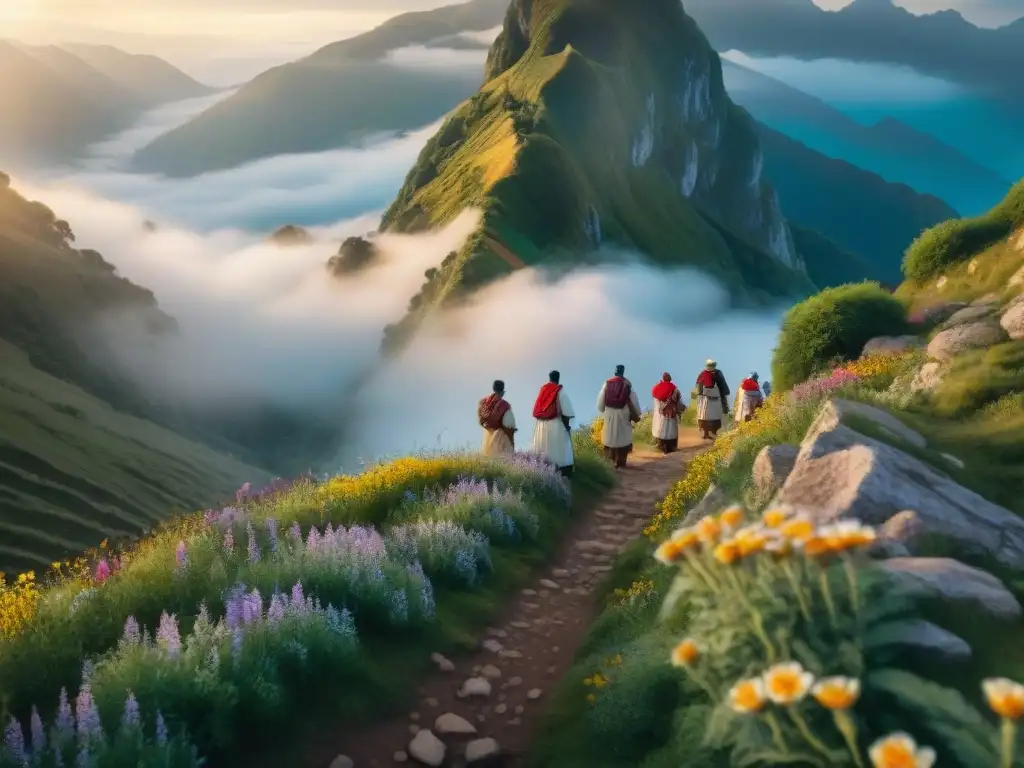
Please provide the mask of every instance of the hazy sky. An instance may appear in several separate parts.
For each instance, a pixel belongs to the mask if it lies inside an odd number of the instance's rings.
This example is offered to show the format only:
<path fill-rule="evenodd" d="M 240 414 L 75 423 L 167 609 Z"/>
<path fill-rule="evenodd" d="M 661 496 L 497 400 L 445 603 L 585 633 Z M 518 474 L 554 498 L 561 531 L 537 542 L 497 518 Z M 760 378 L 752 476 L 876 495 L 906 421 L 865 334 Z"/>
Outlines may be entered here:
<path fill-rule="evenodd" d="M 217 86 L 241 82 L 267 68 L 306 55 L 321 45 L 358 34 L 401 12 L 438 7 L 458 0 L 0 0 L 0 37 L 11 37 L 34 43 L 84 42 L 112 44 L 133 52 L 146 52 L 164 57 L 200 79 Z M 994 26 L 1024 15 L 1024 0 L 895 0 L 914 12 L 934 12 L 954 5 L 975 23 Z M 814 0 L 823 7 L 839 8 L 850 0 Z"/>

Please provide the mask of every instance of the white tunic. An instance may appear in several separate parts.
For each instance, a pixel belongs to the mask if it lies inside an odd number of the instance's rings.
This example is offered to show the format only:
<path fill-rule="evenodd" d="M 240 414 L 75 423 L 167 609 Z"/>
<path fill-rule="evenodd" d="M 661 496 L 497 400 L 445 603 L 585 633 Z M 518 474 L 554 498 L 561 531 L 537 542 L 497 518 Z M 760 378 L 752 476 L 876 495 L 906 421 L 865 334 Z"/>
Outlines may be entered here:
<path fill-rule="evenodd" d="M 481 452 L 485 455 L 497 455 L 514 453 L 514 447 L 503 429 L 497 429 L 492 431 L 484 428 Z M 502 419 L 502 426 L 513 431 L 516 426 L 515 420 L 511 407 L 505 413 Z"/>
<path fill-rule="evenodd" d="M 704 387 L 698 384 L 697 387 L 698 400 L 697 407 L 697 419 L 700 421 L 718 421 L 722 419 L 724 410 L 721 398 L 721 393 L 717 385 L 710 387 Z"/>
<path fill-rule="evenodd" d="M 763 396 L 760 389 L 749 392 L 741 389 L 738 399 L 736 418 L 736 422 L 742 422 L 747 416 L 752 414 L 756 408 L 763 400 Z"/>
<path fill-rule="evenodd" d="M 621 408 L 605 407 L 605 396 L 607 383 L 605 383 L 598 394 L 597 403 L 597 411 L 603 415 L 602 444 L 608 448 L 623 448 L 633 444 L 633 432 L 629 405 Z M 640 411 L 639 402 L 635 391 L 631 386 L 630 401 L 638 414 Z"/>
<path fill-rule="evenodd" d="M 663 402 L 654 398 L 653 407 L 652 434 L 654 439 L 671 440 L 677 439 L 679 435 L 679 414 L 672 418 L 666 418 L 662 412 Z"/>
<path fill-rule="evenodd" d="M 574 460 L 571 436 L 569 432 L 565 427 L 561 418 L 557 418 L 545 421 L 537 420 L 530 449 L 530 452 L 543 456 L 560 468 L 574 465 Z M 570 418 L 575 418 L 575 413 L 568 397 L 563 388 L 558 395 L 558 402 L 560 415 Z"/>

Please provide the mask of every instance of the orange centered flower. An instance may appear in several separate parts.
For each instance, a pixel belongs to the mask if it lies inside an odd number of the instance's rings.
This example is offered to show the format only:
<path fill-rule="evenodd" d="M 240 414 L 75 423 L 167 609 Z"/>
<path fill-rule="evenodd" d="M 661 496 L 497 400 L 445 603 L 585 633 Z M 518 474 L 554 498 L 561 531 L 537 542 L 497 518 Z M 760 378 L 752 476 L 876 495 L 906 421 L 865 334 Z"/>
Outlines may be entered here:
<path fill-rule="evenodd" d="M 817 557 L 828 553 L 831 548 L 827 538 L 813 536 L 800 542 L 802 550 L 806 556 L 813 557 Z"/>
<path fill-rule="evenodd" d="M 859 698 L 860 692 L 860 681 L 855 678 L 836 676 L 834 677 L 824 678 L 814 685 L 811 692 L 813 697 L 824 707 L 831 710 L 846 710 L 853 706 Z"/>
<path fill-rule="evenodd" d="M 696 527 L 696 531 L 699 539 L 703 542 L 707 543 L 711 543 L 717 540 L 721 529 L 719 523 L 713 517 L 709 516 L 699 521 Z"/>
<path fill-rule="evenodd" d="M 700 656 L 700 649 L 693 639 L 686 638 L 673 649 L 671 657 L 673 665 L 683 667 L 691 666 Z"/>
<path fill-rule="evenodd" d="M 750 535 L 735 539 L 740 556 L 744 557 L 761 551 L 765 548 L 767 541 L 766 537 L 759 535 Z"/>
<path fill-rule="evenodd" d="M 762 521 L 764 525 L 770 528 L 780 528 L 791 515 L 790 510 L 784 507 L 772 507 L 765 511 L 762 516 Z"/>
<path fill-rule="evenodd" d="M 732 565 L 740 556 L 740 552 L 736 543 L 731 541 L 726 541 L 716 547 L 713 553 L 716 560 L 725 565 Z"/>
<path fill-rule="evenodd" d="M 985 697 L 989 707 L 1000 717 L 1011 720 L 1017 720 L 1024 716 L 1024 685 L 1005 678 L 991 678 L 983 681 L 982 686 Z"/>
<path fill-rule="evenodd" d="M 773 666 L 766 671 L 763 676 L 767 696 L 774 702 L 780 704 L 792 704 L 800 701 L 806 696 L 814 681 L 813 675 L 805 670 L 799 662 L 783 662 Z"/>
<path fill-rule="evenodd" d="M 684 551 L 684 547 L 678 542 L 670 539 L 659 546 L 655 552 L 655 558 L 668 566 L 677 562 L 682 558 Z"/>
<path fill-rule="evenodd" d="M 699 539 L 695 530 L 691 527 L 681 528 L 672 534 L 671 539 L 681 546 L 684 550 L 695 547 L 699 543 Z"/>
<path fill-rule="evenodd" d="M 734 505 L 729 507 L 720 514 L 719 521 L 722 527 L 735 528 L 743 521 L 744 515 L 743 508 L 737 505 Z"/>
<path fill-rule="evenodd" d="M 936 759 L 936 755 L 933 749 L 926 747 L 919 748 L 914 740 L 909 734 L 898 732 L 879 739 L 869 748 L 869 755 L 874 768 L 932 768 Z"/>
<path fill-rule="evenodd" d="M 788 520 L 779 526 L 779 530 L 782 535 L 797 541 L 801 541 L 809 538 L 814 535 L 815 526 L 812 520 L 805 516 L 797 516 Z"/>
<path fill-rule="evenodd" d="M 736 712 L 745 714 L 760 711 L 766 703 L 766 698 L 764 682 L 760 677 L 738 681 L 729 691 L 728 696 L 730 707 Z"/>

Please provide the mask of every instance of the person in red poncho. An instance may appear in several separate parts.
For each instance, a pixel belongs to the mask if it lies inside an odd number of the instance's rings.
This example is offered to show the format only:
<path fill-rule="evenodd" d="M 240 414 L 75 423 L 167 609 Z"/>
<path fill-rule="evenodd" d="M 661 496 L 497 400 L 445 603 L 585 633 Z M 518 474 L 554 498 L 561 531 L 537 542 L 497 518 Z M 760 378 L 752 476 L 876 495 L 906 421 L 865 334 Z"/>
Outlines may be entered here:
<path fill-rule="evenodd" d="M 604 383 L 597 397 L 597 410 L 603 417 L 602 440 L 605 456 L 618 468 L 625 468 L 633 442 L 633 423 L 639 421 L 641 417 L 639 401 L 631 383 L 624 376 L 624 365 L 618 365 L 615 369 L 615 375 Z"/>
<path fill-rule="evenodd" d="M 652 396 L 654 400 L 652 430 L 653 437 L 662 453 L 667 454 L 677 450 L 679 438 L 679 419 L 686 407 L 682 402 L 681 392 L 673 382 L 670 374 L 665 372 L 661 381 L 652 388 Z"/>
<path fill-rule="evenodd" d="M 544 457 L 557 467 L 563 476 L 570 477 L 573 471 L 574 460 L 571 436 L 571 420 L 575 418 L 573 407 L 560 382 L 560 373 L 552 370 L 549 375 L 549 382 L 542 386 L 535 401 L 533 415 L 537 421 L 530 448 L 531 452 Z"/>
<path fill-rule="evenodd" d="M 480 400 L 478 407 L 478 420 L 484 431 L 483 441 L 481 451 L 484 455 L 498 455 L 514 453 L 514 435 L 517 430 L 513 413 L 510 404 L 504 399 L 505 386 L 503 381 L 497 380 L 493 383 L 492 394 Z"/>
<path fill-rule="evenodd" d="M 702 438 L 710 440 L 715 438 L 722 425 L 722 419 L 729 411 L 728 398 L 730 391 L 723 374 L 718 370 L 716 361 L 708 359 L 703 370 L 697 377 L 695 392 L 698 403 L 697 422 L 702 434 Z"/>
<path fill-rule="evenodd" d="M 750 421 L 754 416 L 756 410 L 761 407 L 765 399 L 760 386 L 758 372 L 752 372 L 748 377 L 742 380 L 738 399 L 736 421 L 741 422 Z"/>

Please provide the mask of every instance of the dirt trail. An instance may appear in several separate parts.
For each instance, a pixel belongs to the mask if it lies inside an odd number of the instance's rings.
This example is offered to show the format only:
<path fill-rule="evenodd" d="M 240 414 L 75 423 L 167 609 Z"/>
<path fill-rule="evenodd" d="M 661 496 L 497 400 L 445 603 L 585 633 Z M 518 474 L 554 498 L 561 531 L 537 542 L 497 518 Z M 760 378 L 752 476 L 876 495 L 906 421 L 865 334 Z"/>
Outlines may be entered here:
<path fill-rule="evenodd" d="M 678 452 L 667 457 L 640 449 L 631 454 L 628 467 L 618 472 L 618 484 L 600 504 L 577 520 L 554 559 L 505 607 L 498 622 L 482 634 L 480 649 L 469 655 L 451 660 L 448 671 L 440 670 L 418 688 L 418 705 L 408 714 L 365 729 L 360 733 L 339 736 L 334 753 L 348 756 L 357 768 L 386 768 L 403 763 L 422 765 L 409 755 L 410 743 L 418 729 L 428 729 L 447 746 L 443 767 L 467 766 L 466 744 L 477 739 L 494 738 L 501 754 L 473 765 L 521 766 L 553 688 L 568 669 L 598 607 L 591 592 L 609 570 L 616 555 L 640 534 L 653 513 L 653 506 L 682 475 L 687 462 L 703 449 L 697 431 L 683 429 Z M 459 717 L 476 732 L 459 735 L 439 732 L 438 717 L 450 713 Z M 488 695 L 460 696 L 460 690 L 469 679 L 486 680 L 491 690 Z M 310 768 L 326 768 L 330 757 L 319 766 Z"/>

